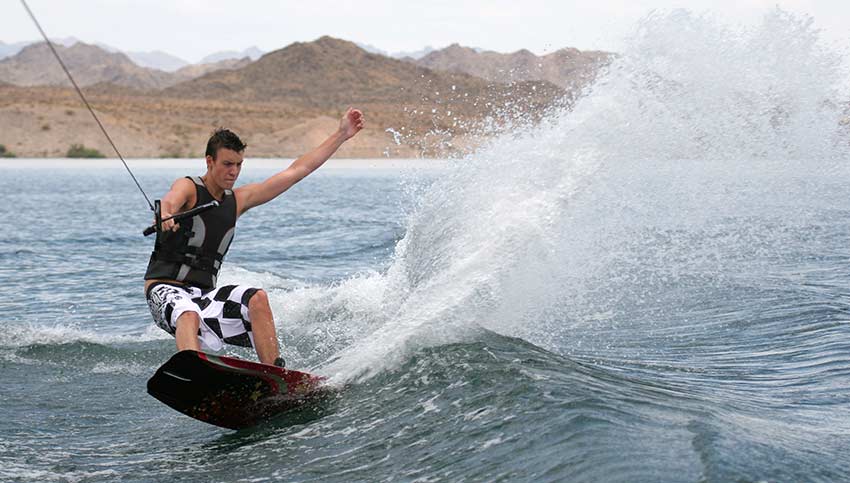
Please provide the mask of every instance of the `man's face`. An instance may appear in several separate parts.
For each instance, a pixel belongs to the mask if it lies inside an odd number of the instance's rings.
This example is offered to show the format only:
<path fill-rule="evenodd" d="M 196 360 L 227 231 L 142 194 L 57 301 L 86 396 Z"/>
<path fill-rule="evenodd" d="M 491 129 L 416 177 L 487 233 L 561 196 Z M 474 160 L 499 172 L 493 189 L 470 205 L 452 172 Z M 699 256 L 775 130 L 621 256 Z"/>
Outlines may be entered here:
<path fill-rule="evenodd" d="M 243 161 L 243 154 L 226 148 L 218 148 L 216 159 L 214 160 L 209 156 L 206 157 L 209 175 L 218 186 L 225 189 L 232 189 L 240 173 Z"/>

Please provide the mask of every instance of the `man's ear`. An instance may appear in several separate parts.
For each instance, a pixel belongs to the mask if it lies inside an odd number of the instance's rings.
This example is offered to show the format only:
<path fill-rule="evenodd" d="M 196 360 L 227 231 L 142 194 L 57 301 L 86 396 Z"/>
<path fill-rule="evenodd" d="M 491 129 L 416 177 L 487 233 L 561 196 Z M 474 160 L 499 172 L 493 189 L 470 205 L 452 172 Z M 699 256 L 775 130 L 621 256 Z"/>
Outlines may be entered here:
<path fill-rule="evenodd" d="M 214 162 L 214 160 L 211 155 L 206 155 L 206 161 L 207 169 L 210 170 L 213 162 Z"/>

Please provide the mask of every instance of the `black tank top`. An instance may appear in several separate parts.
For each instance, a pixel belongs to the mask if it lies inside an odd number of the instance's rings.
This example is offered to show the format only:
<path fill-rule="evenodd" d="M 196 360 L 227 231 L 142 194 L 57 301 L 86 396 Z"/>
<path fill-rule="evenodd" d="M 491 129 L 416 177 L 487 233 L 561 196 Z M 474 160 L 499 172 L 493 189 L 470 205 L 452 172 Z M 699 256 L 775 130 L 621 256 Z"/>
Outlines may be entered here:
<path fill-rule="evenodd" d="M 219 206 L 181 222 L 178 231 L 159 232 L 144 279 L 170 279 L 203 289 L 213 289 L 216 285 L 218 272 L 234 236 L 237 214 L 235 196 L 231 190 L 225 190 Z M 206 187 L 200 177 L 186 177 L 195 183 L 196 191 L 196 206 L 215 200 Z"/>

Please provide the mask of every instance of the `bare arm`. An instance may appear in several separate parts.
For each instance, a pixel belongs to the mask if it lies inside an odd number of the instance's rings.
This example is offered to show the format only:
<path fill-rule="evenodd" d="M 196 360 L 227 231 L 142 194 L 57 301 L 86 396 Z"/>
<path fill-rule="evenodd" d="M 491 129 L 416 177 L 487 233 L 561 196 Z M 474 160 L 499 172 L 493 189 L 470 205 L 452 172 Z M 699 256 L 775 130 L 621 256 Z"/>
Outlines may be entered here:
<path fill-rule="evenodd" d="M 180 178 L 174 182 L 170 190 L 161 200 L 161 217 L 166 218 L 180 212 L 192 207 L 195 203 L 196 194 L 193 182 L 185 178 Z M 180 226 L 172 220 L 167 220 L 162 223 L 162 231 L 170 230 L 174 231 Z"/>
<path fill-rule="evenodd" d="M 296 159 L 289 167 L 260 183 L 253 183 L 233 190 L 237 200 L 238 216 L 251 208 L 265 203 L 277 197 L 324 164 L 339 148 L 346 141 L 355 135 L 363 128 L 365 120 L 361 112 L 356 109 L 349 108 L 340 122 L 339 129 L 316 148 Z"/>

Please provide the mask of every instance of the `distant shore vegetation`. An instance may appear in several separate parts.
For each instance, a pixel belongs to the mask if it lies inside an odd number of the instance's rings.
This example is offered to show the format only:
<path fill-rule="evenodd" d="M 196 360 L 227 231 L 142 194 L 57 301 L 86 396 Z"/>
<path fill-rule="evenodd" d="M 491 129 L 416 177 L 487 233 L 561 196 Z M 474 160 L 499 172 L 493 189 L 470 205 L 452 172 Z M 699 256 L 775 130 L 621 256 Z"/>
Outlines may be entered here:
<path fill-rule="evenodd" d="M 8 151 L 5 145 L 0 144 L 0 158 L 12 158 L 16 157 L 15 153 Z"/>
<path fill-rule="evenodd" d="M 106 156 L 102 153 L 96 149 L 92 148 L 88 148 L 81 144 L 73 144 L 68 150 L 66 154 L 66 158 L 105 158 Z"/>

